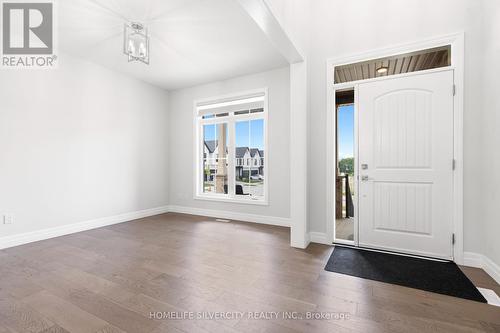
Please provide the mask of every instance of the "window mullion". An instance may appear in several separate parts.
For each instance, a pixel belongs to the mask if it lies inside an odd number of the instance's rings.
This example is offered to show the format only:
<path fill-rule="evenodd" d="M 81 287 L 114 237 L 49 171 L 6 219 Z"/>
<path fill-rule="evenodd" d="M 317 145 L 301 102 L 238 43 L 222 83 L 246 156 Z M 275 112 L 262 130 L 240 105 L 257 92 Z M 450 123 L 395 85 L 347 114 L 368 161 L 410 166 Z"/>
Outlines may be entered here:
<path fill-rule="evenodd" d="M 197 175 L 198 183 L 198 189 L 199 193 L 204 193 L 204 172 L 205 174 L 204 165 L 204 148 L 203 125 L 202 123 L 198 121 L 197 131 L 198 137 L 198 143 L 199 147 L 198 158 L 199 156 L 198 167 L 200 171 L 201 169 L 201 176 L 200 173 Z"/>
<path fill-rule="evenodd" d="M 229 190 L 228 193 L 231 198 L 235 198 L 235 165 L 234 167 L 235 159 L 235 151 L 236 147 L 235 142 L 235 122 L 233 118 L 230 118 L 228 121 L 229 142 L 228 155 L 228 186 Z"/>

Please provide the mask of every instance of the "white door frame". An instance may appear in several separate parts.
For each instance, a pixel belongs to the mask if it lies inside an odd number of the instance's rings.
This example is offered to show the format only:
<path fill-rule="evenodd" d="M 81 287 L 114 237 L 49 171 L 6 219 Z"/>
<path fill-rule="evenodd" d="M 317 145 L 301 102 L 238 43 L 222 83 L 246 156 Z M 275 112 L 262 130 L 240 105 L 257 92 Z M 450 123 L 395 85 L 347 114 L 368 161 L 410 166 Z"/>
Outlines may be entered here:
<path fill-rule="evenodd" d="M 380 81 L 388 78 L 383 77 L 345 83 L 335 84 L 334 79 L 334 73 L 335 67 L 351 63 L 364 61 L 447 45 L 451 45 L 451 66 L 423 71 L 389 76 L 390 78 L 401 77 L 444 70 L 454 69 L 454 82 L 455 86 L 454 105 L 454 152 L 455 168 L 453 176 L 453 230 L 455 242 L 453 249 L 454 261 L 458 264 L 463 264 L 463 141 L 463 118 L 464 96 L 464 32 L 448 35 L 406 44 L 398 45 L 366 52 L 328 59 L 326 65 L 327 122 L 326 179 L 326 207 L 327 231 L 326 240 L 328 244 L 332 244 L 334 240 L 335 224 L 335 174 L 331 171 L 335 161 L 336 148 L 335 141 L 336 136 L 335 107 L 335 90 L 350 88 L 355 88 L 355 104 L 357 101 L 357 85 L 361 82 Z M 357 245 L 358 232 L 357 217 L 357 195 L 359 191 L 356 186 L 356 196 L 354 242 L 345 242 Z M 355 105 L 355 161 L 357 161 L 357 114 Z M 355 166 L 355 177 L 358 170 Z"/>

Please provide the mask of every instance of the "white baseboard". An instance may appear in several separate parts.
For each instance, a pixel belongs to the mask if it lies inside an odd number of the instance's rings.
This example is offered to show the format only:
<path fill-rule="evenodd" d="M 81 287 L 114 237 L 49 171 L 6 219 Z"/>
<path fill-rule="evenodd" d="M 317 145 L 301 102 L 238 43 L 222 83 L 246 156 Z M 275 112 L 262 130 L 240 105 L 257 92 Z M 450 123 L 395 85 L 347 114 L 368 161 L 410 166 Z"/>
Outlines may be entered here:
<path fill-rule="evenodd" d="M 496 293 L 494 290 L 478 287 L 477 288 L 479 291 L 484 297 L 487 300 L 488 304 L 500 307 L 500 298 Z"/>
<path fill-rule="evenodd" d="M 226 211 L 206 209 L 182 206 L 172 205 L 169 208 L 169 212 L 188 214 L 195 215 L 234 220 L 257 223 L 264 224 L 287 227 L 291 227 L 290 218 L 277 217 L 265 216 L 253 214 L 242 213 L 230 211 Z"/>
<path fill-rule="evenodd" d="M 294 240 L 292 237 L 290 240 L 290 246 L 294 248 L 301 249 L 307 249 L 307 248 L 311 242 L 309 233 L 306 233 L 304 238 L 300 240 Z"/>
<path fill-rule="evenodd" d="M 500 267 L 489 258 L 481 254 L 470 252 L 464 252 L 464 265 L 472 267 L 481 268 L 493 278 L 496 282 L 500 284 Z"/>
<path fill-rule="evenodd" d="M 0 238 L 0 249 L 7 248 L 47 239 L 97 228 L 120 223 L 151 216 L 162 214 L 168 212 L 168 206 L 164 206 L 155 208 L 132 212 L 101 218 L 81 222 L 57 227 L 44 229 L 31 232 L 13 235 Z"/>
<path fill-rule="evenodd" d="M 474 267 L 478 268 L 482 268 L 482 258 L 483 256 L 477 253 L 469 252 L 464 252 L 464 266 Z"/>
<path fill-rule="evenodd" d="M 80 222 L 72 224 L 25 233 L 2 237 L 0 239 L 0 249 L 3 249 L 52 238 L 102 227 L 125 222 L 169 212 L 173 212 L 204 216 L 228 219 L 287 227 L 290 227 L 290 218 L 272 217 L 234 212 L 202 209 L 188 207 L 174 206 L 163 206 L 155 208 L 132 212 Z"/>
<path fill-rule="evenodd" d="M 328 238 L 326 233 L 316 232 L 309 232 L 309 238 L 311 242 L 316 243 L 329 245 L 333 245 L 332 244 L 328 242 Z"/>

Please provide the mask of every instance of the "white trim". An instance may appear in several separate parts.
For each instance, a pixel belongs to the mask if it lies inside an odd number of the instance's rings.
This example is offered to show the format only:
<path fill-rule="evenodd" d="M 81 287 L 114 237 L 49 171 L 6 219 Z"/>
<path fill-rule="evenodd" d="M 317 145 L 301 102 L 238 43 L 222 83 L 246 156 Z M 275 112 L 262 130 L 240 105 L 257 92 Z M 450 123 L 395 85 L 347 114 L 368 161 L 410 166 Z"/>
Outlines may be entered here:
<path fill-rule="evenodd" d="M 448 261 L 450 260 L 437 258 L 430 256 L 414 254 L 409 254 L 401 252 L 398 252 L 392 249 L 387 249 L 373 248 L 361 246 L 352 245 L 340 244 L 334 244 L 335 246 L 352 248 L 361 250 L 373 252 L 382 253 L 399 256 L 417 258 L 431 261 L 442 262 L 450 262 Z"/>
<path fill-rule="evenodd" d="M 168 211 L 168 206 L 163 206 L 161 207 L 153 208 L 144 210 L 126 213 L 107 217 L 99 218 L 62 226 L 50 228 L 19 234 L 4 237 L 0 238 L 0 249 L 7 248 L 47 239 L 75 233 L 111 225 L 130 221 L 160 214 L 167 213 Z"/>
<path fill-rule="evenodd" d="M 334 84 L 334 67 L 350 63 L 374 59 L 446 45 L 451 45 L 451 65 L 444 69 L 454 69 L 454 81 L 456 88 L 456 93 L 454 97 L 454 157 L 456 161 L 453 184 L 453 231 L 455 235 L 454 260 L 457 264 L 462 264 L 464 259 L 463 246 L 463 117 L 464 95 L 464 32 L 452 34 L 405 44 L 398 45 L 357 54 L 328 59 L 326 63 L 327 122 L 326 167 L 328 174 L 326 175 L 327 183 L 326 195 L 327 201 L 326 213 L 327 221 L 327 236 L 333 243 L 335 218 L 329 203 L 335 202 L 335 183 L 332 175 L 328 171 L 334 160 L 335 152 L 335 118 L 332 111 L 335 107 L 335 89 L 355 86 L 358 81 L 345 84 Z M 380 80 L 411 75 L 417 73 L 428 73 L 435 70 L 417 72 L 379 78 L 371 80 Z"/>
<path fill-rule="evenodd" d="M 209 97 L 196 99 L 194 102 L 195 109 L 198 106 L 215 103 L 219 103 L 231 101 L 236 100 L 245 99 L 259 96 L 263 96 L 263 93 L 268 93 L 263 89 L 252 89 L 233 93 L 229 93 L 216 96 Z"/>
<path fill-rule="evenodd" d="M 333 243 L 336 244 L 342 245 L 351 246 L 355 247 L 358 244 L 356 240 L 352 240 L 340 239 L 341 238 L 337 239 L 334 234 L 334 239 Z M 357 238 L 356 231 L 355 229 L 354 234 L 355 238 Z"/>
<path fill-rule="evenodd" d="M 99 228 L 120 223 L 129 222 L 134 220 L 166 213 L 172 212 L 226 219 L 285 227 L 290 227 L 291 223 L 289 218 L 265 216 L 225 211 L 186 207 L 172 205 L 148 209 L 95 219 L 57 227 L 43 229 L 25 233 L 8 236 L 0 238 L 0 249 L 8 248 L 34 242 Z"/>
<path fill-rule="evenodd" d="M 410 252 L 403 248 L 403 249 L 392 247 L 387 247 L 378 245 L 374 245 L 369 243 L 358 243 L 358 246 L 363 249 L 369 249 L 375 251 L 389 252 L 396 253 L 401 255 L 410 256 L 425 257 L 431 259 L 446 261 L 452 260 L 452 258 L 447 257 L 443 257 L 438 254 L 436 254 L 424 251 L 414 251 Z"/>
<path fill-rule="evenodd" d="M 193 183 L 194 187 L 193 191 L 195 200 L 203 200 L 244 204 L 257 205 L 269 205 L 269 172 L 268 168 L 269 164 L 268 133 L 268 110 L 269 104 L 268 87 L 261 88 L 195 100 L 193 103 L 193 130 L 194 138 L 193 161 L 195 161 L 195 165 L 193 177 Z M 264 161 L 264 198 L 259 200 L 244 199 L 238 198 L 235 194 L 234 154 L 235 150 L 235 122 L 256 119 L 263 119 L 264 123 L 263 133 L 264 137 L 264 150 L 265 154 Z M 228 153 L 227 157 L 228 167 L 228 194 L 207 194 L 202 192 L 203 180 L 203 143 L 202 126 L 206 124 L 219 124 L 221 123 L 227 124 L 228 138 Z M 249 98 L 258 98 L 263 100 L 263 112 L 244 115 L 230 115 L 226 117 L 203 119 L 200 117 L 204 114 L 199 109 L 201 104 L 205 108 L 211 104 L 230 103 L 236 101 L 244 101 Z"/>
<path fill-rule="evenodd" d="M 226 107 L 245 105 L 244 109 L 248 108 L 249 109 L 253 108 L 255 104 L 260 105 L 260 103 L 264 102 L 264 94 L 263 96 L 238 98 L 237 100 L 232 99 L 228 101 L 221 102 L 217 102 L 206 104 L 198 104 L 197 108 L 200 115 L 203 114 L 230 112 L 225 110 Z M 222 109 L 222 111 L 211 111 L 215 109 Z"/>
<path fill-rule="evenodd" d="M 310 242 L 319 244 L 332 245 L 332 244 L 328 239 L 327 233 L 317 232 L 309 232 L 309 238 Z"/>
<path fill-rule="evenodd" d="M 291 236 L 290 243 L 292 247 L 301 248 L 307 248 L 310 242 L 308 230 L 308 137 L 308 93 L 307 70 L 307 61 L 290 65 L 290 132 L 289 136 L 290 146 L 290 205 L 291 227 Z"/>
<path fill-rule="evenodd" d="M 489 275 L 498 283 L 500 284 L 500 266 L 498 265 L 489 258 L 481 254 L 472 252 L 464 252 L 463 257 L 463 265 L 471 267 L 481 268 Z"/>
<path fill-rule="evenodd" d="M 478 290 L 483 296 L 487 301 L 488 304 L 500 307 L 500 297 L 496 294 L 494 290 L 478 287 L 477 288 Z"/>
<path fill-rule="evenodd" d="M 211 201 L 220 202 L 224 202 L 236 204 L 257 205 L 264 206 L 268 206 L 269 204 L 268 200 L 249 199 L 231 198 L 223 194 L 211 194 L 207 195 L 201 194 L 199 194 L 194 196 L 195 201 L 196 200 Z"/>
<path fill-rule="evenodd" d="M 463 265 L 471 267 L 480 268 L 482 268 L 482 257 L 484 257 L 480 254 L 472 252 L 464 252 L 464 261 Z"/>
<path fill-rule="evenodd" d="M 464 258 L 464 251 L 463 204 L 463 183 L 464 175 L 463 137 L 464 129 L 463 125 L 464 105 L 464 89 L 465 85 L 464 70 L 464 57 L 465 50 L 464 39 L 465 41 L 464 33 L 460 33 L 449 37 L 452 47 L 452 64 L 455 68 L 454 73 L 455 94 L 454 99 L 454 151 L 455 169 L 453 175 L 454 196 L 453 201 L 453 225 L 455 237 L 455 242 L 453 250 L 454 260 L 457 264 L 463 264 Z"/>
<path fill-rule="evenodd" d="M 326 225 L 328 243 L 333 243 L 335 236 L 335 228 L 336 218 L 335 214 L 336 196 L 336 173 L 335 166 L 336 144 L 336 125 L 335 116 L 337 112 L 335 102 L 335 90 L 333 89 L 334 79 L 334 71 L 333 62 L 327 59 L 326 68 L 326 94 L 327 98 L 326 113 L 326 164 L 325 169 L 327 173 L 325 178 L 326 180 Z"/>
<path fill-rule="evenodd" d="M 186 214 L 209 217 L 218 218 L 248 222 L 270 225 L 286 227 L 290 227 L 290 218 L 267 216 L 258 215 L 254 214 L 240 213 L 231 211 L 227 211 L 207 209 L 183 206 L 171 205 L 169 208 L 169 212 Z"/>

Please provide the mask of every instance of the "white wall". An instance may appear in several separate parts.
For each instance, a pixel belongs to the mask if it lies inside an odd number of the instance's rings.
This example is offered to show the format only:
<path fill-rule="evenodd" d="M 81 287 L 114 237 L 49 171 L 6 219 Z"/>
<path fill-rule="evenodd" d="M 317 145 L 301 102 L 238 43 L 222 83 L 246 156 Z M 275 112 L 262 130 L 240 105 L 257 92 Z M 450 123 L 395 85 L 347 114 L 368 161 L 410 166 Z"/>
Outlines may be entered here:
<path fill-rule="evenodd" d="M 170 204 L 176 206 L 223 211 L 229 211 L 237 213 L 286 218 L 290 217 L 290 186 L 289 182 L 290 176 L 289 128 L 290 124 L 289 112 L 290 106 L 290 81 L 289 68 L 284 68 L 262 73 L 170 92 L 169 101 L 170 127 L 169 131 L 170 179 Z M 193 150 L 193 102 L 198 99 L 255 89 L 268 87 L 269 100 L 268 121 L 268 150 L 265 163 L 268 163 L 268 174 L 265 179 L 269 182 L 269 206 L 262 206 L 198 200 L 194 199 L 193 186 L 193 169 L 195 165 Z"/>
<path fill-rule="evenodd" d="M 484 18 L 483 22 L 484 42 L 482 50 L 484 57 L 480 69 L 484 76 L 482 87 L 483 91 L 482 140 L 481 150 L 482 154 L 480 161 L 475 161 L 476 165 L 482 167 L 476 175 L 482 177 L 482 190 L 478 199 L 481 204 L 482 215 L 479 217 L 484 221 L 483 238 L 483 253 L 500 267 L 500 212 L 498 206 L 500 202 L 500 113 L 500 100 L 499 96 L 500 88 L 500 37 L 500 3 L 496 0 L 484 0 Z"/>
<path fill-rule="evenodd" d="M 92 219 L 168 205 L 168 136 L 167 123 L 168 92 L 96 65 L 61 54 L 58 70 L 2 70 L 0 77 L 0 212 L 14 214 L 15 220 L 12 225 L 0 225 L 0 237 L 67 225 Z"/>
<path fill-rule="evenodd" d="M 306 56 L 311 42 L 310 28 L 311 22 L 311 10 L 313 1 L 309 0 L 264 0 L 268 5 L 272 12 L 296 47 L 303 56 Z"/>

